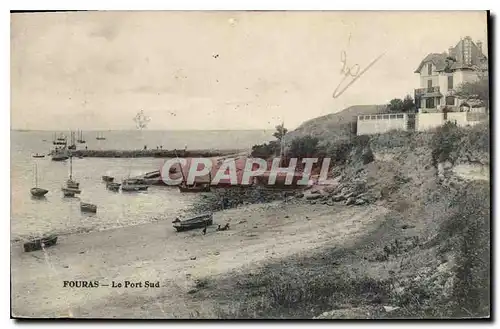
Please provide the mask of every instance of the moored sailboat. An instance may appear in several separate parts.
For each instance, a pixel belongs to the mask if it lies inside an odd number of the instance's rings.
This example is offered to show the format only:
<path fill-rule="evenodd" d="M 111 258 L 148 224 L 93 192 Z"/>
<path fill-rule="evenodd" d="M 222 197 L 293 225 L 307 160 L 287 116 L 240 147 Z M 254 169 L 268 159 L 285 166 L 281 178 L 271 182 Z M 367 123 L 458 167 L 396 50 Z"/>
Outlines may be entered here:
<path fill-rule="evenodd" d="M 83 144 L 86 143 L 86 142 L 83 137 L 83 131 L 80 130 L 79 135 L 79 139 L 78 137 L 77 143 Z"/>
<path fill-rule="evenodd" d="M 72 150 L 76 150 L 75 135 L 74 131 L 73 133 L 72 131 L 70 134 L 70 142 L 68 148 L 68 149 Z"/>
<path fill-rule="evenodd" d="M 106 139 L 103 135 L 102 133 L 99 133 L 96 138 L 96 140 L 106 140 Z"/>
<path fill-rule="evenodd" d="M 73 179 L 72 168 L 72 158 L 71 154 L 69 158 L 70 160 L 70 172 L 68 180 L 66 182 L 66 186 L 62 188 L 62 190 L 64 194 L 64 196 L 71 197 L 75 195 L 75 194 L 79 194 L 82 192 L 79 188 L 79 183 L 75 180 Z"/>
<path fill-rule="evenodd" d="M 52 157 L 52 161 L 64 161 L 68 159 L 69 157 L 69 151 L 64 146 L 62 149 L 58 149 L 56 146 L 56 150 L 53 151 Z"/>
<path fill-rule="evenodd" d="M 56 145 L 67 145 L 67 141 L 66 136 L 65 136 L 62 134 L 60 134 L 58 138 L 56 134 L 54 134 L 54 139 L 53 144 Z"/>
<path fill-rule="evenodd" d="M 37 166 L 35 163 L 35 187 L 34 187 L 30 189 L 30 193 L 35 197 L 41 197 L 46 196 L 44 195 L 48 193 L 48 190 L 41 188 L 38 187 L 38 179 Z"/>

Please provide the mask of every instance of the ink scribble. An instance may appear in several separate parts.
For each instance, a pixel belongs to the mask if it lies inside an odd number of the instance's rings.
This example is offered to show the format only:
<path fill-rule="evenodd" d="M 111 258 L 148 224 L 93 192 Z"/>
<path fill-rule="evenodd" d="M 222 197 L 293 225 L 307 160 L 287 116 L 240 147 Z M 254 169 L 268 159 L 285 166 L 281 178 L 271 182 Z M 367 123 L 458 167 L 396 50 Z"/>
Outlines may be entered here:
<path fill-rule="evenodd" d="M 341 61 L 343 65 L 340 73 L 344 75 L 342 79 L 337 87 L 333 93 L 333 98 L 336 98 L 343 94 L 354 82 L 358 79 L 379 60 L 385 53 L 383 53 L 376 58 L 366 67 L 360 71 L 360 65 L 356 64 L 348 68 L 347 61 L 347 55 L 346 51 L 341 51 Z M 352 78 L 352 79 L 345 84 L 344 83 L 348 78 Z M 341 85 L 343 87 L 340 91 Z"/>

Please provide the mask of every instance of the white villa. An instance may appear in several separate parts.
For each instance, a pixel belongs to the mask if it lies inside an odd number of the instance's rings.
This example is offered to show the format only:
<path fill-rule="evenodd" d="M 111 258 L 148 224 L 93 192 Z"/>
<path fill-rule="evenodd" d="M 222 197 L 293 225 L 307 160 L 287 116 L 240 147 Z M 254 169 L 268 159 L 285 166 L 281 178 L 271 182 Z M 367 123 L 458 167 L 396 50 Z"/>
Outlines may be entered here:
<path fill-rule="evenodd" d="M 401 130 L 414 130 L 421 131 L 435 128 L 442 125 L 448 121 L 452 121 L 461 126 L 473 125 L 487 119 L 486 109 L 483 104 L 460 99 L 455 95 L 456 87 L 465 82 L 473 82 L 488 70 L 487 59 L 482 50 L 482 42 L 478 41 L 474 42 L 467 36 L 459 41 L 455 47 L 449 47 L 448 52 L 428 54 L 421 62 L 415 71 L 419 75 L 420 87 L 414 90 L 414 98 L 418 113 L 392 113 L 372 115 L 358 115 L 357 120 L 357 135 L 381 133 L 396 129 Z"/>

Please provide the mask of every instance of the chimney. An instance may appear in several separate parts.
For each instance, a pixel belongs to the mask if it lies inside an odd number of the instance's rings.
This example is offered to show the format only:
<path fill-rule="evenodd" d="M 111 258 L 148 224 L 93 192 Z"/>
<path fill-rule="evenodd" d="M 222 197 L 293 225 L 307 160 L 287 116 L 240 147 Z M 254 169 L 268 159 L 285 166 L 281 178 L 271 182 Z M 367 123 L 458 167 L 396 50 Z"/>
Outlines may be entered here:
<path fill-rule="evenodd" d="M 454 57 L 454 47 L 450 46 L 448 49 L 448 56 L 453 57 Z"/>
<path fill-rule="evenodd" d="M 482 46 L 482 42 L 478 40 L 477 39 L 476 44 L 477 46 L 481 55 L 483 54 Z"/>

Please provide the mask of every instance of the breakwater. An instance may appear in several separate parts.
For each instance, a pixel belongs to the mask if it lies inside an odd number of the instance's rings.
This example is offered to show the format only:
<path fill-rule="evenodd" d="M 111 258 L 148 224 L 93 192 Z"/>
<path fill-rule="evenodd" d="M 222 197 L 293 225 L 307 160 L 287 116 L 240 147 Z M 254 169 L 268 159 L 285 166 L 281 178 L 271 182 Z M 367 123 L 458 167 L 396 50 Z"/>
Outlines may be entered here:
<path fill-rule="evenodd" d="M 74 150 L 70 151 L 73 156 L 78 157 L 91 157 L 114 158 L 128 158 L 151 157 L 163 158 L 186 157 L 210 157 L 227 156 L 241 152 L 241 150 L 233 149 L 220 150 L 216 149 L 182 150 L 161 150 L 156 149 L 136 150 L 89 150 Z"/>

